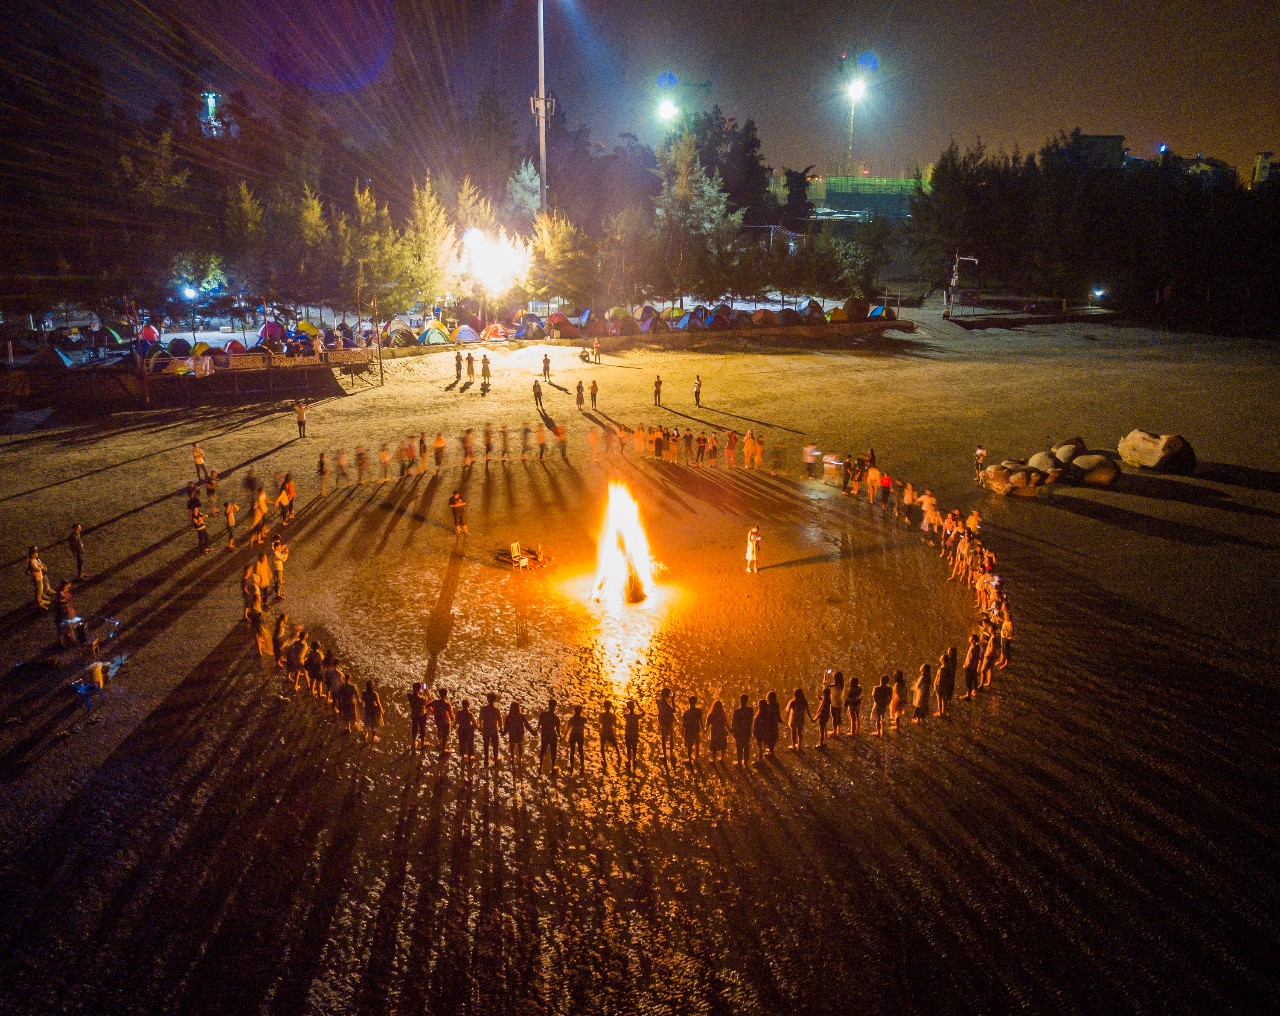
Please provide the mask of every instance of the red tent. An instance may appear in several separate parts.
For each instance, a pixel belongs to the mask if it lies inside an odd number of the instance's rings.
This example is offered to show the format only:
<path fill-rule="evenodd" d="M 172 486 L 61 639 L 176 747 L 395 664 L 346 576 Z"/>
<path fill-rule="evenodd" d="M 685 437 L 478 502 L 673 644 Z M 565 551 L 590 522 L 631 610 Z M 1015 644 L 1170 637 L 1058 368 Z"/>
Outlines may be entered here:
<path fill-rule="evenodd" d="M 711 317 L 707 324 L 708 330 L 726 330 L 732 328 L 732 322 L 726 313 L 714 313 Z"/>
<path fill-rule="evenodd" d="M 481 341 L 504 341 L 508 339 L 508 331 L 500 324 L 492 324 L 487 327 L 480 333 Z"/>
<path fill-rule="evenodd" d="M 246 352 L 244 345 L 239 340 L 233 339 L 227 343 L 223 351 L 228 354 L 238 354 Z"/>
<path fill-rule="evenodd" d="M 755 311 L 752 315 L 752 320 L 755 325 L 760 326 L 776 326 L 778 323 L 778 317 L 771 310 L 762 308 Z"/>
<path fill-rule="evenodd" d="M 260 329 L 258 334 L 260 339 L 283 340 L 286 336 L 286 331 L 283 325 L 276 321 L 267 321 Z"/>
<path fill-rule="evenodd" d="M 557 330 L 561 338 L 576 338 L 581 336 L 577 327 L 561 312 L 551 314 L 547 321 L 548 331 Z"/>

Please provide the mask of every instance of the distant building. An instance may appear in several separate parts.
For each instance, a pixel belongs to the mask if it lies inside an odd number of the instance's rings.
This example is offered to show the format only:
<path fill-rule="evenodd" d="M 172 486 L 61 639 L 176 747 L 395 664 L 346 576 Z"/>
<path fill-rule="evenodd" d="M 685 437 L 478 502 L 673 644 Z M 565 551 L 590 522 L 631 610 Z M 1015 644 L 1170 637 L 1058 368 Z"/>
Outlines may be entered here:
<path fill-rule="evenodd" d="M 1273 180 L 1280 180 L 1280 164 L 1273 161 L 1275 155 L 1270 151 L 1263 151 L 1256 154 L 1254 161 L 1250 187 L 1254 188 Z"/>

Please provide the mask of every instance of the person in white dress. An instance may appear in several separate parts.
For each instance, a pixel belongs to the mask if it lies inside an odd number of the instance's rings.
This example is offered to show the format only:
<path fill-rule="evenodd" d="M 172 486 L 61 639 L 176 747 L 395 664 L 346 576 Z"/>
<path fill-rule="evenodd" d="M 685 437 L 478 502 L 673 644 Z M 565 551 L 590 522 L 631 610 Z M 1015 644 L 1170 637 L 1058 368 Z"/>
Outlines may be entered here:
<path fill-rule="evenodd" d="M 750 573 L 758 572 L 759 545 L 761 541 L 759 526 L 752 526 L 747 535 L 746 560 L 746 571 Z"/>

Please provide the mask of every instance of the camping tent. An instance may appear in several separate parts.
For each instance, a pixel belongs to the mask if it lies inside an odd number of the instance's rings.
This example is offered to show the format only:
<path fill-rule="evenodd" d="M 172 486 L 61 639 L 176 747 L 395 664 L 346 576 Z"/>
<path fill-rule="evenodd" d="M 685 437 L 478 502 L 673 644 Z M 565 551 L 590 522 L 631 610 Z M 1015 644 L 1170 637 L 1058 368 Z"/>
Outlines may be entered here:
<path fill-rule="evenodd" d="M 756 310 L 752 315 L 752 320 L 755 325 L 760 326 L 778 326 L 778 316 L 768 309 L 762 308 Z"/>
<path fill-rule="evenodd" d="M 592 317 L 592 310 L 588 308 L 575 318 L 570 318 L 571 322 L 575 324 L 580 329 L 586 329 Z"/>
<path fill-rule="evenodd" d="M 684 309 L 673 305 L 665 309 L 660 315 L 669 322 L 677 320 L 682 317 L 685 313 Z"/>
<path fill-rule="evenodd" d="M 804 308 L 800 312 L 806 323 L 817 324 L 822 324 L 826 323 L 826 318 L 821 306 L 816 300 L 810 299 Z"/>
<path fill-rule="evenodd" d="M 478 334 L 484 329 L 484 322 L 477 316 L 473 315 L 464 322 L 469 327 Z"/>
<path fill-rule="evenodd" d="M 530 342 L 536 342 L 541 341 L 547 337 L 546 332 L 540 323 L 534 322 L 523 324 L 514 334 L 514 338 Z"/>
<path fill-rule="evenodd" d="M 851 321 L 865 320 L 869 316 L 870 305 L 868 300 L 862 298 L 852 297 L 843 304 L 843 309 Z"/>
<path fill-rule="evenodd" d="M 418 336 L 406 325 L 399 321 L 397 326 L 390 329 L 387 343 L 390 347 L 405 348 L 419 344 Z"/>
<path fill-rule="evenodd" d="M 850 320 L 849 316 L 842 307 L 836 307 L 827 313 L 827 320 L 832 323 L 844 323 Z"/>
<path fill-rule="evenodd" d="M 624 317 L 628 317 L 632 316 L 625 306 L 621 305 L 616 305 L 610 311 L 608 316 L 612 321 L 620 320 Z M 640 315 L 638 310 L 635 316 L 639 319 Z"/>
<path fill-rule="evenodd" d="M 754 322 L 750 311 L 740 309 L 733 311 L 730 315 L 730 319 L 734 328 L 749 328 L 754 326 Z"/>
<path fill-rule="evenodd" d="M 637 321 L 642 322 L 657 316 L 657 312 L 652 305 L 645 304 L 634 312 L 634 316 Z"/>
<path fill-rule="evenodd" d="M 505 341 L 509 338 L 509 334 L 503 325 L 495 323 L 490 325 L 484 329 L 480 336 L 482 341 Z"/>
<path fill-rule="evenodd" d="M 732 313 L 732 309 L 728 304 L 721 302 L 710 312 L 712 315 L 719 314 L 723 314 L 729 317 Z"/>
<path fill-rule="evenodd" d="M 224 348 L 224 352 L 228 354 L 241 354 L 247 352 L 245 347 L 238 339 L 233 339 L 228 342 Z"/>
<path fill-rule="evenodd" d="M 555 312 L 547 320 L 547 328 L 554 335 L 557 330 L 560 338 L 576 338 L 581 336 L 577 327 L 561 312 Z"/>
<path fill-rule="evenodd" d="M 801 324 L 803 320 L 798 312 L 790 308 L 784 308 L 778 312 L 777 319 L 779 324 L 785 326 L 792 326 Z"/>
<path fill-rule="evenodd" d="M 468 324 L 463 324 L 458 326 L 450 336 L 450 340 L 455 343 L 474 342 L 480 342 L 479 334 Z"/>
<path fill-rule="evenodd" d="M 447 329 L 438 320 L 432 319 L 419 335 L 418 340 L 419 344 L 432 345 L 446 344 L 449 340 L 449 335 Z"/>
<path fill-rule="evenodd" d="M 896 319 L 896 314 L 893 308 L 890 308 L 885 305 L 880 305 L 875 307 L 871 308 L 868 317 L 873 318 L 887 320 L 892 320 Z"/>
<path fill-rule="evenodd" d="M 294 327 L 294 332 L 301 335 L 305 335 L 308 338 L 312 338 L 321 333 L 317 326 L 306 320 L 299 320 Z"/>
<path fill-rule="evenodd" d="M 732 323 L 727 313 L 716 313 L 711 316 L 707 323 L 708 329 L 714 331 L 727 330 L 733 327 Z"/>
<path fill-rule="evenodd" d="M 695 306 L 695 307 L 691 313 L 697 318 L 705 323 L 709 316 L 708 309 L 703 305 L 700 304 Z"/>
<path fill-rule="evenodd" d="M 260 339 L 283 340 L 286 336 L 286 331 L 283 325 L 274 320 L 266 322 L 259 330 L 258 335 Z"/>
<path fill-rule="evenodd" d="M 190 356 L 192 351 L 192 347 L 190 342 L 184 338 L 179 337 L 171 340 L 168 344 L 168 352 L 173 356 L 183 357 Z"/>
<path fill-rule="evenodd" d="M 705 330 L 707 326 L 703 320 L 695 315 L 694 311 L 688 311 L 678 321 L 673 322 L 672 327 L 677 330 Z"/>
<path fill-rule="evenodd" d="M 192 346 L 191 355 L 196 356 L 205 356 L 210 355 L 214 350 L 207 342 L 201 341 Z"/>
<path fill-rule="evenodd" d="M 670 324 L 657 314 L 655 313 L 640 322 L 639 327 L 641 332 L 647 334 L 653 334 L 661 332 L 666 332 L 670 330 Z"/>
<path fill-rule="evenodd" d="M 635 335 L 640 333 L 640 326 L 629 316 L 614 321 L 608 333 L 621 336 Z"/>

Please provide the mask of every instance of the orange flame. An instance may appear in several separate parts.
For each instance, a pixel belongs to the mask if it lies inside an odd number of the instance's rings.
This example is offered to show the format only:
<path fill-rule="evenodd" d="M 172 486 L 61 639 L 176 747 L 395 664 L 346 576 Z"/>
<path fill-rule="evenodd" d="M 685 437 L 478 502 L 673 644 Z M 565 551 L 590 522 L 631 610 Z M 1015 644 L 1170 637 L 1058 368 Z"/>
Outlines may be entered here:
<path fill-rule="evenodd" d="M 595 598 L 606 603 L 639 603 L 645 599 L 653 579 L 654 567 L 646 534 L 640 522 L 638 504 L 624 484 L 613 482 L 610 486 L 607 506 L 599 543 Z"/>

